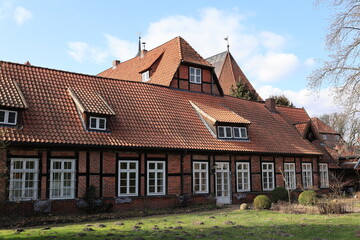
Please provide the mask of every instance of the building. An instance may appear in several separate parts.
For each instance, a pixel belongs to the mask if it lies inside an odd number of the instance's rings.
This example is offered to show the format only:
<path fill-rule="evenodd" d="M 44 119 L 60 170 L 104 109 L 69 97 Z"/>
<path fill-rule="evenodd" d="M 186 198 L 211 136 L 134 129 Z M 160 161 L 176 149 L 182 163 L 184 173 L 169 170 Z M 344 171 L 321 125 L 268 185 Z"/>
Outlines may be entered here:
<path fill-rule="evenodd" d="M 94 186 L 98 197 L 114 205 L 114 209 L 158 208 L 176 206 L 180 196 L 190 195 L 192 203 L 216 202 L 220 204 L 236 203 L 242 201 L 249 201 L 258 194 L 270 193 L 277 185 L 300 190 L 299 185 L 307 188 L 314 186 L 327 189 L 328 163 L 323 161 L 323 154 L 305 137 L 301 135 L 285 114 L 283 108 L 277 107 L 271 98 L 265 101 L 248 101 L 224 95 L 213 66 L 199 55 L 184 39 L 178 37 L 150 51 L 143 50 L 139 56 L 124 62 L 114 61 L 114 65 L 97 76 L 88 75 L 2 61 L 0 63 L 0 109 L 1 139 L 6 141 L 6 148 L 1 150 L 0 159 L 1 178 L 0 183 L 0 210 L 4 213 L 33 213 L 34 200 L 51 201 L 51 212 L 78 211 L 78 199 L 83 198 L 88 188 Z"/>

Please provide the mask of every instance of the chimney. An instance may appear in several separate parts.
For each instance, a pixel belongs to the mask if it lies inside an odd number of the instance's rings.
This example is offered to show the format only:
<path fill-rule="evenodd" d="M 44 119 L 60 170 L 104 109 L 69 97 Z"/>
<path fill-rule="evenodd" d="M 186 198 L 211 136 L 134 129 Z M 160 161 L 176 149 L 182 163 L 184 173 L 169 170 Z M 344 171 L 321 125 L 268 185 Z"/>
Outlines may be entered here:
<path fill-rule="evenodd" d="M 112 64 L 113 65 L 112 68 L 115 69 L 116 69 L 117 65 L 118 65 L 122 62 L 119 60 L 114 60 Z"/>
<path fill-rule="evenodd" d="M 276 113 L 276 110 L 275 99 L 271 98 L 269 98 L 265 100 L 265 105 L 268 110 L 273 113 Z"/>
<path fill-rule="evenodd" d="M 26 61 L 24 64 L 24 65 L 31 66 L 31 65 L 29 61 Z"/>
<path fill-rule="evenodd" d="M 146 42 L 142 42 L 143 46 L 143 50 L 142 48 L 140 57 L 143 58 L 147 52 L 147 50 L 145 48 Z"/>

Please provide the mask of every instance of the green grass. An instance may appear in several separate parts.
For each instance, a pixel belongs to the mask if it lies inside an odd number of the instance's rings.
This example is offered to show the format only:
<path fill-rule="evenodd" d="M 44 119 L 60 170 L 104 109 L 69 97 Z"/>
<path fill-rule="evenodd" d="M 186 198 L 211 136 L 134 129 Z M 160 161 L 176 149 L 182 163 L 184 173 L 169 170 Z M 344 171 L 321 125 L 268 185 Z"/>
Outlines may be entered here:
<path fill-rule="evenodd" d="M 284 214 L 268 211 L 245 211 L 224 209 L 210 212 L 180 214 L 174 215 L 165 215 L 139 218 L 123 219 L 119 220 L 90 222 L 78 224 L 45 226 L 51 228 L 48 230 L 44 230 L 45 227 L 25 228 L 23 232 L 16 234 L 14 229 L 10 230 L 0 230 L 0 239 L 110 239 L 156 239 L 270 239 L 359 239 L 360 235 L 360 214 L 356 213 L 352 214 L 336 215 L 320 215 L 298 214 L 296 215 Z M 86 227 L 94 229 L 94 231 L 82 231 Z M 194 225 L 193 222 L 203 222 L 203 225 Z M 140 227 L 137 231 L 133 229 L 134 225 Z M 182 229 L 170 229 L 180 225 Z M 98 224 L 103 224 L 107 226 L 102 228 Z M 123 225 L 117 225 L 115 224 L 122 221 Z M 154 230 L 155 224 L 160 229 Z M 138 225 L 139 221 L 144 224 Z M 225 224 L 231 222 L 235 224 Z M 87 234 L 82 237 L 81 234 Z"/>

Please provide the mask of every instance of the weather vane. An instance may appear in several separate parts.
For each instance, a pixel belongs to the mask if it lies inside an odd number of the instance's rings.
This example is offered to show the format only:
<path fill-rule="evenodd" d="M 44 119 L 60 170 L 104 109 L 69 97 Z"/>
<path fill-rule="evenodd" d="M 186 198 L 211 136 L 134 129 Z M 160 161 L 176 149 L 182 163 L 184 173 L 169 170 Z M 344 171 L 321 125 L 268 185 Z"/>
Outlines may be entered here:
<path fill-rule="evenodd" d="M 229 53 L 229 36 L 228 36 L 225 38 L 223 39 L 227 41 L 227 50 Z"/>

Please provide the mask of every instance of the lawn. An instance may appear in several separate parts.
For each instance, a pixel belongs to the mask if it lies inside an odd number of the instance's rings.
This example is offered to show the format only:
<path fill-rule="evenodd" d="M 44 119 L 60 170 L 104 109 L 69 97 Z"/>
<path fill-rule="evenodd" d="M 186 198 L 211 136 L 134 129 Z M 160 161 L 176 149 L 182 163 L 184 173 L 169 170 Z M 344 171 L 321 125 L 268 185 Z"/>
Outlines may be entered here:
<path fill-rule="evenodd" d="M 360 239 L 360 214 L 358 213 L 339 215 L 284 214 L 270 211 L 259 211 L 251 210 L 245 211 L 230 209 L 223 209 L 199 213 L 188 213 L 173 215 L 164 215 L 147 217 L 116 220 L 110 220 L 67 225 L 54 225 L 32 228 L 28 228 L 7 230 L 0 230 L 0 239 L 96 239 L 179 239 L 286 239 L 311 239 L 315 240 L 336 239 Z"/>

